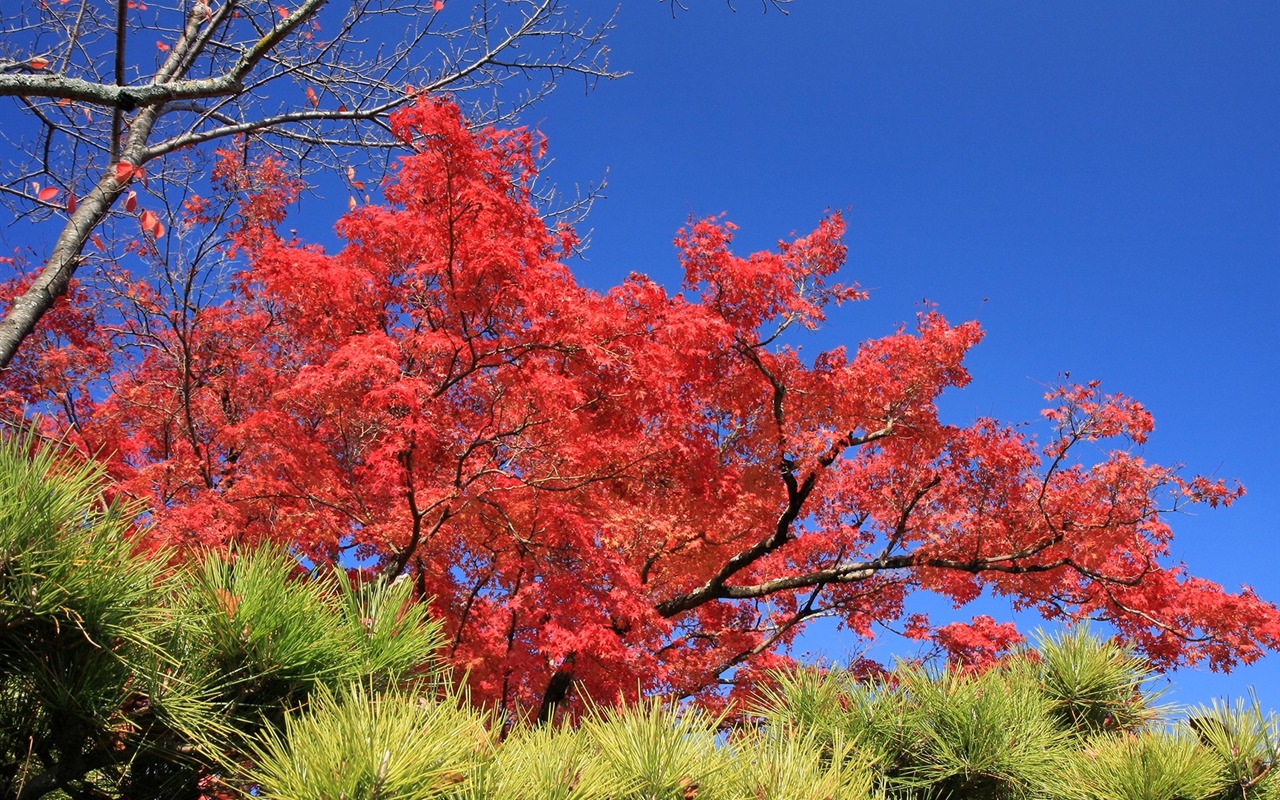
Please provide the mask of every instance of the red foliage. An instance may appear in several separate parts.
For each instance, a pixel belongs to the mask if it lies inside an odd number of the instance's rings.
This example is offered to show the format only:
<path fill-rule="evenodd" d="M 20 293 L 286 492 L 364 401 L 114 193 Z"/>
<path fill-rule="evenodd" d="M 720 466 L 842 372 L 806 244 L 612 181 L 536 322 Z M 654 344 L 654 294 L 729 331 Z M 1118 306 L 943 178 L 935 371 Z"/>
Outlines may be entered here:
<path fill-rule="evenodd" d="M 998 623 L 988 615 L 979 615 L 969 623 L 953 623 L 936 630 L 935 639 L 947 654 L 951 662 L 970 668 L 981 669 L 995 664 L 1025 640 L 1013 623 Z"/>
<path fill-rule="evenodd" d="M 962 604 L 989 590 L 1055 617 L 1107 617 L 1161 665 L 1206 659 L 1223 669 L 1280 646 L 1280 611 L 1248 591 L 1232 595 L 1168 562 L 1168 512 L 1187 502 L 1229 503 L 1240 491 L 1145 461 L 1125 449 L 1151 432 L 1151 417 L 1140 404 L 1089 385 L 1056 389 L 1046 416 L 1056 431 L 1044 444 L 991 419 L 960 428 L 939 421 L 935 399 L 969 380 L 962 359 L 983 335 L 975 322 L 953 325 L 936 312 L 922 314 L 916 327 L 806 360 L 777 338 L 788 325 L 817 326 L 829 304 L 862 298 L 858 288 L 831 283 L 845 256 L 840 215 L 825 218 L 812 234 L 744 258 L 731 253 L 733 226 L 716 218 L 693 222 L 678 237 L 687 294 L 672 294 L 640 274 L 602 295 L 582 287 L 561 261 L 573 232 L 548 229 L 529 200 L 542 140 L 526 131 L 469 132 L 452 104 L 423 101 L 395 118 L 396 133 L 416 147 L 386 190 L 387 205 L 362 205 L 338 223 L 348 245 L 336 254 L 282 240 L 274 231 L 299 189 L 273 161 L 249 165 L 226 152 L 216 177 L 245 197 L 235 243 L 250 260 L 226 302 L 190 312 L 140 286 L 122 286 L 137 357 L 115 364 L 107 390 L 76 388 L 106 370 L 101 342 L 86 334 L 110 304 L 64 303 L 44 332 L 60 346 L 29 344 L 10 379 L 11 400 L 34 404 L 76 393 L 75 415 L 52 409 L 80 447 L 107 460 L 122 489 L 151 501 L 155 541 L 186 548 L 267 539 L 288 542 L 302 556 L 321 561 L 369 560 L 387 574 L 409 573 L 447 626 L 449 660 L 469 674 L 476 698 L 508 708 L 534 709 L 551 687 L 573 685 L 601 698 L 659 689 L 708 698 L 726 676 L 744 680 L 775 664 L 806 618 L 829 612 L 865 636 L 876 622 L 904 622 L 916 636 L 930 635 L 924 620 L 903 617 L 905 596 L 922 587 Z M 980 663 L 1017 641 L 1012 627 L 981 619 L 932 633 L 958 659 Z M 1098 460 L 1081 460 L 1079 444 L 1106 441 L 1113 449 Z M 202 201 L 192 201 L 193 225 L 206 212 Z"/>

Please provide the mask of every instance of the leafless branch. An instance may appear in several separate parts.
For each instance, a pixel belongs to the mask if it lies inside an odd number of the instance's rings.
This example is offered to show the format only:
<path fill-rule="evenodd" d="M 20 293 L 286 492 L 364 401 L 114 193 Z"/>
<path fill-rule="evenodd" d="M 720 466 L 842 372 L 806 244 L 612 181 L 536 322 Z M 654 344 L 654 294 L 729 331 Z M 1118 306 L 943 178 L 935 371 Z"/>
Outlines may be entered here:
<path fill-rule="evenodd" d="M 474 0 L 469 15 L 460 0 L 439 11 L 421 0 L 354 0 L 340 5 L 321 0 L 292 0 L 279 5 L 260 0 L 160 0 L 142 9 L 100 0 L 75 0 L 65 4 L 19 4 L 0 13 L 0 97 L 13 97 L 22 116 L 3 132 L 13 163 L 0 180 L 0 192 L 18 211 L 62 218 L 62 229 L 31 288 L 14 300 L 0 325 L 0 369 L 7 367 L 23 341 L 81 268 L 85 244 L 109 217 L 122 215 L 116 204 L 144 173 L 153 196 L 200 178 L 161 163 L 179 153 L 242 136 L 246 147 L 264 143 L 305 170 L 358 166 L 380 171 L 390 161 L 377 154 L 399 146 L 386 121 L 388 114 L 421 96 L 448 94 L 463 103 L 476 122 L 491 122 L 545 94 L 564 74 L 582 75 L 591 80 L 614 77 L 604 40 L 613 18 L 593 21 L 571 12 L 565 0 Z M 37 198 L 31 183 L 60 189 L 56 204 Z M 65 204 L 72 195 L 79 201 L 73 213 Z"/>

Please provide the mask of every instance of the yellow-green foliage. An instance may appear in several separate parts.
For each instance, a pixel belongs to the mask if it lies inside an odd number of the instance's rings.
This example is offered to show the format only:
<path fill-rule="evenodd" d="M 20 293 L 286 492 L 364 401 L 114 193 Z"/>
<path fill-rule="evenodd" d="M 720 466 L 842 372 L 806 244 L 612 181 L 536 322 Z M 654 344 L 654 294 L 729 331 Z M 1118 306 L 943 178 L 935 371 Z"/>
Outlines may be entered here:
<path fill-rule="evenodd" d="M 717 732 L 717 721 L 693 708 L 675 708 L 652 699 L 631 707 L 593 710 L 577 727 L 512 728 L 503 742 L 487 738 L 478 716 L 461 719 L 457 699 L 422 699 L 406 693 L 377 699 L 357 693 L 324 702 L 319 711 L 300 712 L 302 723 L 286 723 L 284 736 L 272 734 L 240 781 L 261 797 L 283 800 L 342 797 L 352 800 L 436 797 L 475 800 L 778 800 L 964 798 L 975 800 L 1227 800 L 1275 797 L 1275 718 L 1243 707 L 1205 711 L 1215 724 L 1198 723 L 1201 739 L 1189 725 L 1113 732 L 1082 732 L 1040 682 L 1045 660 L 1030 657 L 981 673 L 902 666 L 888 679 L 862 684 L 842 672 L 805 671 L 779 676 L 777 686 L 765 692 L 751 724 Z M 343 721 L 387 714 L 382 703 L 398 703 L 415 722 L 406 727 Z M 1122 648 L 1098 641 L 1107 658 L 1134 658 Z"/>
<path fill-rule="evenodd" d="M 1079 735 L 1140 730 L 1158 716 L 1159 711 L 1153 704 L 1156 696 L 1144 690 L 1144 684 L 1152 675 L 1152 669 L 1126 649 L 1107 642 L 1083 626 L 1057 638 L 1041 638 L 1037 675 L 1039 688 L 1052 704 L 1051 712 L 1062 725 Z"/>
<path fill-rule="evenodd" d="M 607 796 L 620 790 L 619 782 L 609 776 L 592 756 L 593 749 L 586 734 L 578 728 L 545 726 L 539 727 L 522 727 L 512 730 L 491 760 L 475 773 L 474 785 L 463 797 L 485 800 L 489 798 L 503 798 L 507 800 L 586 800 Z"/>
<path fill-rule="evenodd" d="M 592 757 L 617 782 L 621 796 L 643 800 L 675 800 L 688 794 L 714 799 L 726 796 L 724 789 L 726 778 L 723 773 L 728 759 L 718 751 L 715 739 L 717 721 L 695 709 L 688 709 L 679 714 L 673 713 L 655 698 L 632 707 L 594 711 L 583 726 Z"/>
<path fill-rule="evenodd" d="M 1189 712 L 1187 725 L 1195 734 L 1202 745 L 1212 752 L 1221 768 L 1227 789 L 1220 795 L 1228 800 L 1280 800 L 1280 725 L 1275 714 L 1265 714 L 1256 701 L 1250 705 L 1239 699 L 1232 707 L 1215 701 L 1212 706 L 1195 709 Z"/>
<path fill-rule="evenodd" d="M 875 777 L 867 756 L 850 741 L 831 746 L 813 734 L 760 730 L 726 740 L 717 734 L 717 720 L 694 709 L 673 709 L 653 699 L 628 708 L 597 709 L 578 727 L 516 728 L 499 746 L 479 715 L 463 710 L 455 698 L 427 699 L 399 692 L 376 697 L 357 691 L 340 698 L 323 695 L 311 710 L 289 717 L 282 734 L 268 733 L 252 754 L 253 765 L 241 778 L 256 796 L 276 800 L 426 800 L 433 797 L 460 800 L 753 800 L 823 800 L 827 798 L 871 798 Z"/>
<path fill-rule="evenodd" d="M 459 784 L 467 782 L 479 763 L 490 756 L 495 740 L 484 716 L 463 706 L 455 697 L 434 698 L 428 693 L 417 694 L 398 691 L 376 694 L 354 688 L 339 696 L 323 690 L 314 698 L 308 710 L 288 716 L 282 731 L 268 730 L 251 753 L 252 767 L 250 784 L 258 796 L 283 800 L 330 800 L 334 798 L 393 800 L 425 800 L 449 796 Z"/>
<path fill-rule="evenodd" d="M 1221 762 L 1185 732 L 1170 733 L 1159 731 L 1108 736 L 1092 741 L 1084 751 L 1076 754 L 1073 780 L 1089 800 L 1193 800 L 1218 796 L 1224 787 L 1225 777 Z"/>
<path fill-rule="evenodd" d="M 798 732 L 774 729 L 740 737 L 731 744 L 734 769 L 730 797 L 758 800 L 824 800 L 828 798 L 870 798 L 876 780 L 872 754 L 839 734 L 829 740 L 811 731 Z"/>
<path fill-rule="evenodd" d="M 1065 767 L 1066 735 L 1050 716 L 1051 703 L 1037 686 L 1025 662 L 1015 662 L 1009 666 L 975 674 L 950 669 L 933 676 L 919 667 L 899 668 L 897 691 L 907 695 L 912 712 L 908 753 L 903 753 L 896 783 L 938 796 L 1010 798 L 1038 798 L 1052 789 L 1052 777 Z"/>

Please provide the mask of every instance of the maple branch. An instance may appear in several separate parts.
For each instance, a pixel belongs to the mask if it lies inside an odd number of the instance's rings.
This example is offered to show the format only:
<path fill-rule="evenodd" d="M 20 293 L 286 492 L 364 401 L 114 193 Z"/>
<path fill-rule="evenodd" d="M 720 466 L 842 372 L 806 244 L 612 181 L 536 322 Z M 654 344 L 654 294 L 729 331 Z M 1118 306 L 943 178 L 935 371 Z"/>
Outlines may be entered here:
<path fill-rule="evenodd" d="M 388 581 L 393 580 L 404 572 L 408 564 L 413 558 L 416 550 L 424 538 L 428 539 L 432 538 L 452 515 L 453 509 L 446 506 L 429 529 L 424 533 L 422 520 L 426 512 L 421 514 L 414 512 L 412 519 L 412 531 L 409 542 L 394 555 L 388 567 L 383 569 L 382 573 L 383 579 Z M 433 504 L 432 508 L 444 502 L 443 500 Z"/>
<path fill-rule="evenodd" d="M 382 572 L 382 578 L 388 582 L 399 577 L 414 557 L 415 552 L 424 538 L 429 539 L 435 535 L 454 513 L 454 509 L 446 503 L 452 498 L 448 496 L 440 498 L 424 508 L 419 508 L 413 476 L 413 454 L 416 448 L 416 441 L 410 441 L 405 451 L 401 453 L 399 459 L 405 474 L 405 497 L 409 506 L 411 523 L 411 532 L 408 542 L 390 560 Z M 441 505 L 445 506 L 429 530 L 424 533 L 423 522 L 426 516 Z"/>
<path fill-rule="evenodd" d="M 748 599 L 765 597 L 776 593 L 810 588 L 822 585 L 856 583 L 867 579 L 882 571 L 915 567 L 919 565 L 914 555 L 901 555 L 862 562 L 857 562 L 802 574 L 782 577 L 754 584 L 722 586 L 717 599 Z"/>
<path fill-rule="evenodd" d="M 724 661 L 717 667 L 712 672 L 717 676 L 755 656 L 772 649 L 784 637 L 806 620 L 826 614 L 828 609 L 815 605 L 817 599 L 827 584 L 820 583 L 815 585 L 804 603 L 784 621 L 775 625 L 767 637 L 763 638 L 753 647 L 743 650 Z M 690 697 L 695 692 L 688 692 L 683 697 Z"/>
<path fill-rule="evenodd" d="M 572 685 L 574 669 L 577 657 L 577 651 L 571 651 L 564 657 L 556 668 L 548 682 L 542 697 L 536 720 L 537 724 L 542 725 L 550 722 L 556 708 L 565 700 Z"/>
<path fill-rule="evenodd" d="M 1017 563 L 1023 556 L 1021 552 L 966 560 L 925 556 L 921 551 L 893 556 L 882 556 L 872 560 L 843 564 L 825 569 L 748 584 L 720 585 L 713 595 L 705 597 L 702 602 L 718 599 L 734 600 L 757 599 L 780 593 L 820 587 L 830 584 L 848 584 L 864 581 L 883 571 L 913 569 L 921 567 L 950 570 L 976 574 L 991 572 L 1020 575 L 1044 573 L 1069 568 L 1101 585 L 1110 584 L 1130 586 L 1139 586 L 1147 571 L 1129 578 L 1108 575 L 1089 569 L 1070 557 L 1038 564 Z M 669 617 L 664 603 L 657 606 L 659 613 Z M 674 599 L 683 601 L 699 593 L 694 592 Z M 675 613 L 690 609 L 681 607 Z"/>
<path fill-rule="evenodd" d="M 1201 642 L 1212 641 L 1216 638 L 1209 634 L 1198 636 L 1193 636 L 1185 631 L 1162 621 L 1150 614 L 1139 609 L 1134 608 L 1120 601 L 1109 587 L 1104 585 L 1103 590 L 1112 604 L 1123 612 L 1133 615 L 1147 621 L 1151 625 L 1184 641 L 1196 643 Z"/>
<path fill-rule="evenodd" d="M 904 539 L 908 530 L 908 523 L 912 514 L 919 503 L 929 491 L 941 484 L 941 476 L 935 475 L 928 482 L 917 490 L 903 508 L 895 525 L 894 532 L 887 542 L 880 555 L 881 559 L 888 557 L 901 543 Z"/>
<path fill-rule="evenodd" d="M 782 577 L 753 584 L 724 585 L 712 599 L 727 599 L 734 600 L 763 598 L 777 593 L 805 589 L 828 584 L 846 584 L 864 581 L 883 571 L 912 569 L 923 567 L 952 570 L 976 574 L 984 572 L 999 572 L 1011 574 L 1031 574 L 1047 572 L 1068 567 L 1087 575 L 1094 575 L 1069 559 L 1030 565 L 1010 563 L 1011 555 L 965 561 L 940 558 L 922 558 L 918 552 L 845 564 L 801 574 Z M 1113 582 L 1125 582 L 1107 578 Z"/>
<path fill-rule="evenodd" d="M 654 607 L 661 616 L 668 618 L 692 609 L 710 600 L 761 596 L 757 594 L 735 594 L 744 587 L 729 587 L 726 582 L 733 576 L 766 555 L 777 550 L 791 540 L 791 527 L 801 514 L 805 502 L 815 487 L 820 470 L 813 470 L 798 482 L 784 471 L 787 493 L 787 502 L 779 516 L 773 531 L 750 547 L 734 555 L 709 579 L 697 589 L 660 602 Z M 846 449 L 871 443 L 892 435 L 893 425 L 891 420 L 884 428 L 861 435 L 851 432 L 837 441 L 816 461 L 822 470 L 835 462 Z M 843 580 L 835 576 L 829 582 L 846 582 L 863 579 L 851 577 Z M 854 567 L 852 573 L 858 573 L 863 567 Z M 779 578 L 784 583 L 792 578 Z M 802 586 L 812 586 L 816 580 Z"/>
<path fill-rule="evenodd" d="M 757 367 L 771 387 L 771 408 L 779 438 L 780 470 L 787 494 L 787 502 L 776 523 L 773 532 L 749 548 L 734 555 L 706 582 L 694 591 L 660 602 L 656 607 L 659 614 L 666 618 L 687 611 L 711 600 L 733 598 L 738 588 L 725 585 L 731 577 L 766 555 L 782 547 L 791 537 L 791 529 L 816 484 L 819 473 L 835 462 L 846 449 L 870 443 L 891 435 L 893 431 L 892 419 L 879 430 L 859 436 L 855 430 L 833 443 L 817 460 L 818 468 L 809 472 L 801 482 L 795 478 L 795 461 L 785 454 L 785 402 L 787 387 L 763 362 L 756 348 L 739 344 L 739 351 Z M 760 596 L 755 594 L 745 594 L 741 597 Z M 802 585 L 814 586 L 816 581 Z M 785 583 L 788 579 L 777 579 Z"/>
<path fill-rule="evenodd" d="M 462 640 L 463 633 L 469 621 L 472 608 L 477 598 L 484 587 L 494 577 L 496 570 L 492 568 L 476 581 L 467 595 L 461 611 L 458 616 L 457 629 L 449 651 L 450 657 L 455 655 L 458 647 Z"/>

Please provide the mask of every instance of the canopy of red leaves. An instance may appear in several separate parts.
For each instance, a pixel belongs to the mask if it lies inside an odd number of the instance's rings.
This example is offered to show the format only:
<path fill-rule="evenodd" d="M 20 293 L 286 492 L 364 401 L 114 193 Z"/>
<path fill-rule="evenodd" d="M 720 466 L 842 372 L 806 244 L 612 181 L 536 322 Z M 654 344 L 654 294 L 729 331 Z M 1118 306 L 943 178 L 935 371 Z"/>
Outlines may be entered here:
<path fill-rule="evenodd" d="M 1055 618 L 1107 617 L 1159 665 L 1199 661 L 1224 669 L 1280 646 L 1280 611 L 1248 590 L 1231 594 L 1170 562 L 1168 513 L 1188 502 L 1228 503 L 1240 490 L 1144 461 L 1131 451 L 1153 428 L 1142 405 L 1089 384 L 1052 391 L 1045 442 L 989 418 L 959 428 L 938 419 L 938 394 L 969 381 L 962 359 L 983 335 L 975 322 L 953 325 L 936 312 L 922 313 L 915 328 L 807 359 L 783 343 L 788 326 L 819 326 L 829 305 L 862 298 L 857 287 L 833 282 L 844 261 L 843 220 L 833 213 L 810 234 L 744 258 L 731 252 L 734 226 L 717 218 L 693 222 L 675 239 L 687 277 L 679 294 L 636 274 L 603 295 L 581 286 L 563 262 L 572 233 L 548 228 L 529 196 L 542 142 L 527 130 L 470 132 L 453 104 L 425 101 L 396 117 L 396 133 L 414 148 L 386 189 L 386 204 L 355 208 L 337 226 L 347 243 L 337 254 L 282 239 L 275 230 L 298 189 L 276 163 L 220 165 L 224 188 L 245 194 L 234 243 L 249 259 L 226 301 L 179 315 L 175 300 L 122 276 L 111 303 L 84 291 L 64 304 L 7 377 L 5 400 L 13 412 L 36 403 L 83 452 L 106 460 L 122 491 L 150 502 L 150 540 L 180 549 L 262 540 L 286 541 L 302 558 L 411 578 L 448 626 L 448 658 L 469 676 L 475 698 L 508 709 L 535 709 L 553 687 L 573 686 L 599 698 L 661 690 L 708 698 L 785 660 L 785 647 L 813 615 L 834 615 L 863 636 L 877 623 L 905 623 L 971 663 L 993 658 L 1018 636 L 990 619 L 935 630 L 903 609 L 906 596 L 923 588 L 964 604 L 988 590 Z M 131 337 L 133 358 L 117 359 L 111 338 L 93 334 L 109 325 Z"/>

